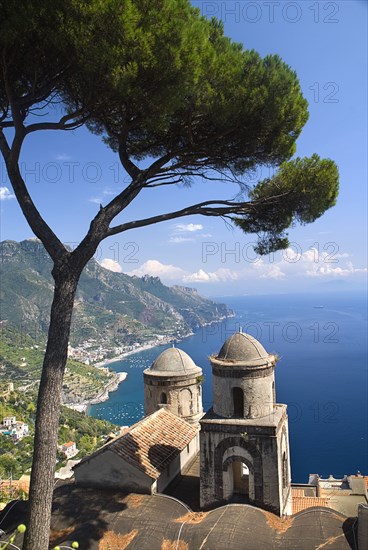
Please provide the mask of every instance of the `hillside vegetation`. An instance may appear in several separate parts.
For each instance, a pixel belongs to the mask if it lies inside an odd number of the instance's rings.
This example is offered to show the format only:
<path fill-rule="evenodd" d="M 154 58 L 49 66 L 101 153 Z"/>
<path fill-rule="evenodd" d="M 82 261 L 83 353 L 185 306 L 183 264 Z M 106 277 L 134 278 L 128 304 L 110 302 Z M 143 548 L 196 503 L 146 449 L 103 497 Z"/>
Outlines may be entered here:
<path fill-rule="evenodd" d="M 200 326 L 219 320 L 234 313 L 224 304 L 219 304 L 200 296 L 195 289 L 178 286 L 168 287 L 162 284 L 158 277 L 131 277 L 125 274 L 112 272 L 100 266 L 93 258 L 87 265 L 81 277 L 76 297 L 70 341 L 74 347 L 90 339 L 98 339 L 98 343 L 107 346 L 116 345 L 120 346 L 142 343 L 159 335 L 170 336 L 179 338 L 187 335 Z M 0 271 L 2 282 L 0 291 L 1 305 L 0 319 L 22 331 L 32 335 L 37 340 L 45 339 L 48 327 L 50 307 L 53 293 L 53 281 L 51 275 L 52 263 L 42 244 L 36 240 L 30 239 L 19 243 L 14 241 L 4 241 L 0 243 L 1 264 Z"/>
<path fill-rule="evenodd" d="M 36 395 L 35 391 L 25 392 L 17 390 L 9 392 L 6 385 L 2 383 L 0 387 L 0 422 L 6 416 L 15 416 L 17 420 L 25 422 L 29 425 L 30 435 L 16 442 L 7 436 L 0 435 L 0 479 L 9 479 L 10 475 L 14 479 L 18 479 L 21 475 L 30 473 L 32 462 L 34 430 L 36 406 Z M 92 452 L 103 444 L 107 435 L 111 433 L 119 433 L 118 427 L 106 421 L 96 419 L 63 406 L 61 410 L 58 440 L 59 445 L 71 441 L 76 442 L 79 453 L 73 459 L 79 459 Z M 57 469 L 64 465 L 67 459 L 59 452 Z"/>
<path fill-rule="evenodd" d="M 2 322 L 1 326 L 0 349 L 0 382 L 3 386 L 11 382 L 22 392 L 30 392 L 37 387 L 40 376 L 44 350 L 44 343 L 36 339 L 6 322 Z M 63 401 L 70 403 L 77 403 L 94 399 L 103 392 L 107 384 L 114 380 L 115 374 L 107 371 L 69 359 L 67 363 L 63 388 Z"/>

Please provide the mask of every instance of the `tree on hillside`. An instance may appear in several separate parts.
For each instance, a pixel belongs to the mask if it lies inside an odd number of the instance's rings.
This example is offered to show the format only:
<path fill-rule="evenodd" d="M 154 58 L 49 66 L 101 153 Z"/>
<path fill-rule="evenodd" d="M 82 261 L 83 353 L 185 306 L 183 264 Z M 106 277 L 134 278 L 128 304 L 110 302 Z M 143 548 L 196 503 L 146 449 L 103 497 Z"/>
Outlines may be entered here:
<path fill-rule="evenodd" d="M 46 0 L 0 0 L 1 17 L 0 148 L 15 195 L 31 229 L 42 242 L 53 261 L 54 292 L 48 337 L 39 390 L 28 524 L 24 546 L 25 550 L 47 550 L 48 544 L 61 392 L 75 292 L 82 271 L 103 239 L 127 230 L 193 214 L 217 217 L 232 221 L 246 232 L 259 234 L 258 250 L 263 254 L 287 246 L 286 229 L 296 222 L 311 223 L 335 203 L 338 191 L 338 172 L 334 162 L 314 155 L 310 158 L 290 160 L 295 152 L 295 142 L 308 118 L 307 103 L 302 95 L 296 74 L 275 54 L 262 58 L 254 51 L 247 51 L 224 36 L 222 24 L 214 19 L 207 20 L 185 0 L 90 0 L 55 0 L 51 6 Z M 21 173 L 19 161 L 24 142 L 37 132 L 75 129 L 84 125 L 100 136 L 117 154 L 131 180 L 107 205 L 100 207 L 81 242 L 74 251 L 68 251 L 37 209 Z M 118 218 L 133 200 L 144 199 L 155 187 L 190 184 L 199 176 L 210 187 L 215 180 L 237 182 L 240 187 L 239 200 L 209 200 L 170 212 L 162 211 L 151 217 L 133 220 Z M 259 166 L 269 166 L 275 168 L 275 177 L 260 181 L 253 189 L 244 184 L 244 176 Z"/>

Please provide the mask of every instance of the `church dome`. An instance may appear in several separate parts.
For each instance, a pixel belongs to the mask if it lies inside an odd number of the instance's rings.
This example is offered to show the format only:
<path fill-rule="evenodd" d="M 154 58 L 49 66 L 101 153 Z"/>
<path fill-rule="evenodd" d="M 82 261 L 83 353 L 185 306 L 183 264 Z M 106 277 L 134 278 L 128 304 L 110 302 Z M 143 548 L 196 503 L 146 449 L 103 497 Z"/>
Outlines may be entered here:
<path fill-rule="evenodd" d="M 217 357 L 218 360 L 223 361 L 249 363 L 257 362 L 260 360 L 268 360 L 269 355 L 260 342 L 248 334 L 239 331 L 228 338 L 223 345 Z"/>
<path fill-rule="evenodd" d="M 149 374 L 165 375 L 165 373 L 170 374 L 184 375 L 188 373 L 193 373 L 193 371 L 200 371 L 201 369 L 195 365 L 195 364 L 188 354 L 177 348 L 173 347 L 165 350 L 159 355 L 147 371 Z"/>

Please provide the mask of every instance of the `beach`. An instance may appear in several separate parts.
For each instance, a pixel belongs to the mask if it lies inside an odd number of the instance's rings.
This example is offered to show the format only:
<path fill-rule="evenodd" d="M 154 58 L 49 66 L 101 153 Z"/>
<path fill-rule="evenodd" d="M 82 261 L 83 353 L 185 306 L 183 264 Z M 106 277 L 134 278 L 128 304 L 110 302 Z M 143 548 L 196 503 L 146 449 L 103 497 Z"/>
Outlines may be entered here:
<path fill-rule="evenodd" d="M 165 345 L 170 342 L 162 341 L 163 342 L 145 344 L 128 351 L 122 353 L 118 355 L 98 362 L 92 365 L 98 368 L 103 367 L 109 364 L 119 361 L 128 356 L 162 345 Z"/>

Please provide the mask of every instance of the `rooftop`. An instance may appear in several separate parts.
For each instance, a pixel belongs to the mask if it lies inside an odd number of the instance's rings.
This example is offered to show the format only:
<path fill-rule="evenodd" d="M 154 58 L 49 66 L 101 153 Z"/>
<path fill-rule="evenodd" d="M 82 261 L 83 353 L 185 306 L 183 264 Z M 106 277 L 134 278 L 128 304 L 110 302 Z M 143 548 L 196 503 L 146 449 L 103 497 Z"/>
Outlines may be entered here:
<path fill-rule="evenodd" d="M 51 546 L 60 545 L 76 540 L 84 548 L 96 550 L 106 547 L 134 550 L 165 550 L 169 549 L 192 550 L 204 549 L 219 550 L 243 550 L 247 548 L 254 550 L 291 550 L 297 548 L 308 550 L 325 547 L 329 550 L 351 550 L 354 546 L 354 518 L 349 518 L 328 509 L 314 508 L 284 519 L 250 505 L 230 504 L 208 512 L 194 513 L 184 504 L 174 498 L 164 495 L 153 495 L 123 494 L 118 492 L 80 488 L 72 484 L 64 484 L 55 490 L 53 504 Z M 22 502 L 5 510 L 0 516 L 2 528 L 7 531 L 25 520 L 26 502 Z M 14 543 L 21 547 L 21 534 Z"/>
<path fill-rule="evenodd" d="M 298 513 L 306 509 L 314 507 L 327 507 L 327 509 L 329 505 L 328 503 L 329 499 L 328 498 L 309 496 L 305 496 L 303 489 L 292 489 L 292 510 L 293 514 Z"/>
<path fill-rule="evenodd" d="M 244 366 L 262 366 L 270 362 L 274 362 L 274 356 L 270 355 L 264 348 L 261 343 L 249 334 L 241 332 L 237 332 L 230 336 L 223 345 L 218 355 L 212 356 L 211 360 L 216 363 L 224 364 L 228 363 L 232 365 L 237 364 Z"/>
<path fill-rule="evenodd" d="M 141 470 L 153 479 L 157 479 L 172 460 L 190 443 L 197 433 L 197 429 L 165 409 L 160 409 L 131 427 L 122 435 L 109 442 L 77 464 L 75 469 L 98 454 L 108 451 L 113 452 L 130 464 Z"/>
<path fill-rule="evenodd" d="M 176 375 L 197 374 L 201 374 L 202 370 L 195 364 L 189 355 L 179 348 L 171 347 L 162 352 L 155 360 L 152 364 L 150 368 L 143 371 L 147 374 L 168 375 Z"/>

